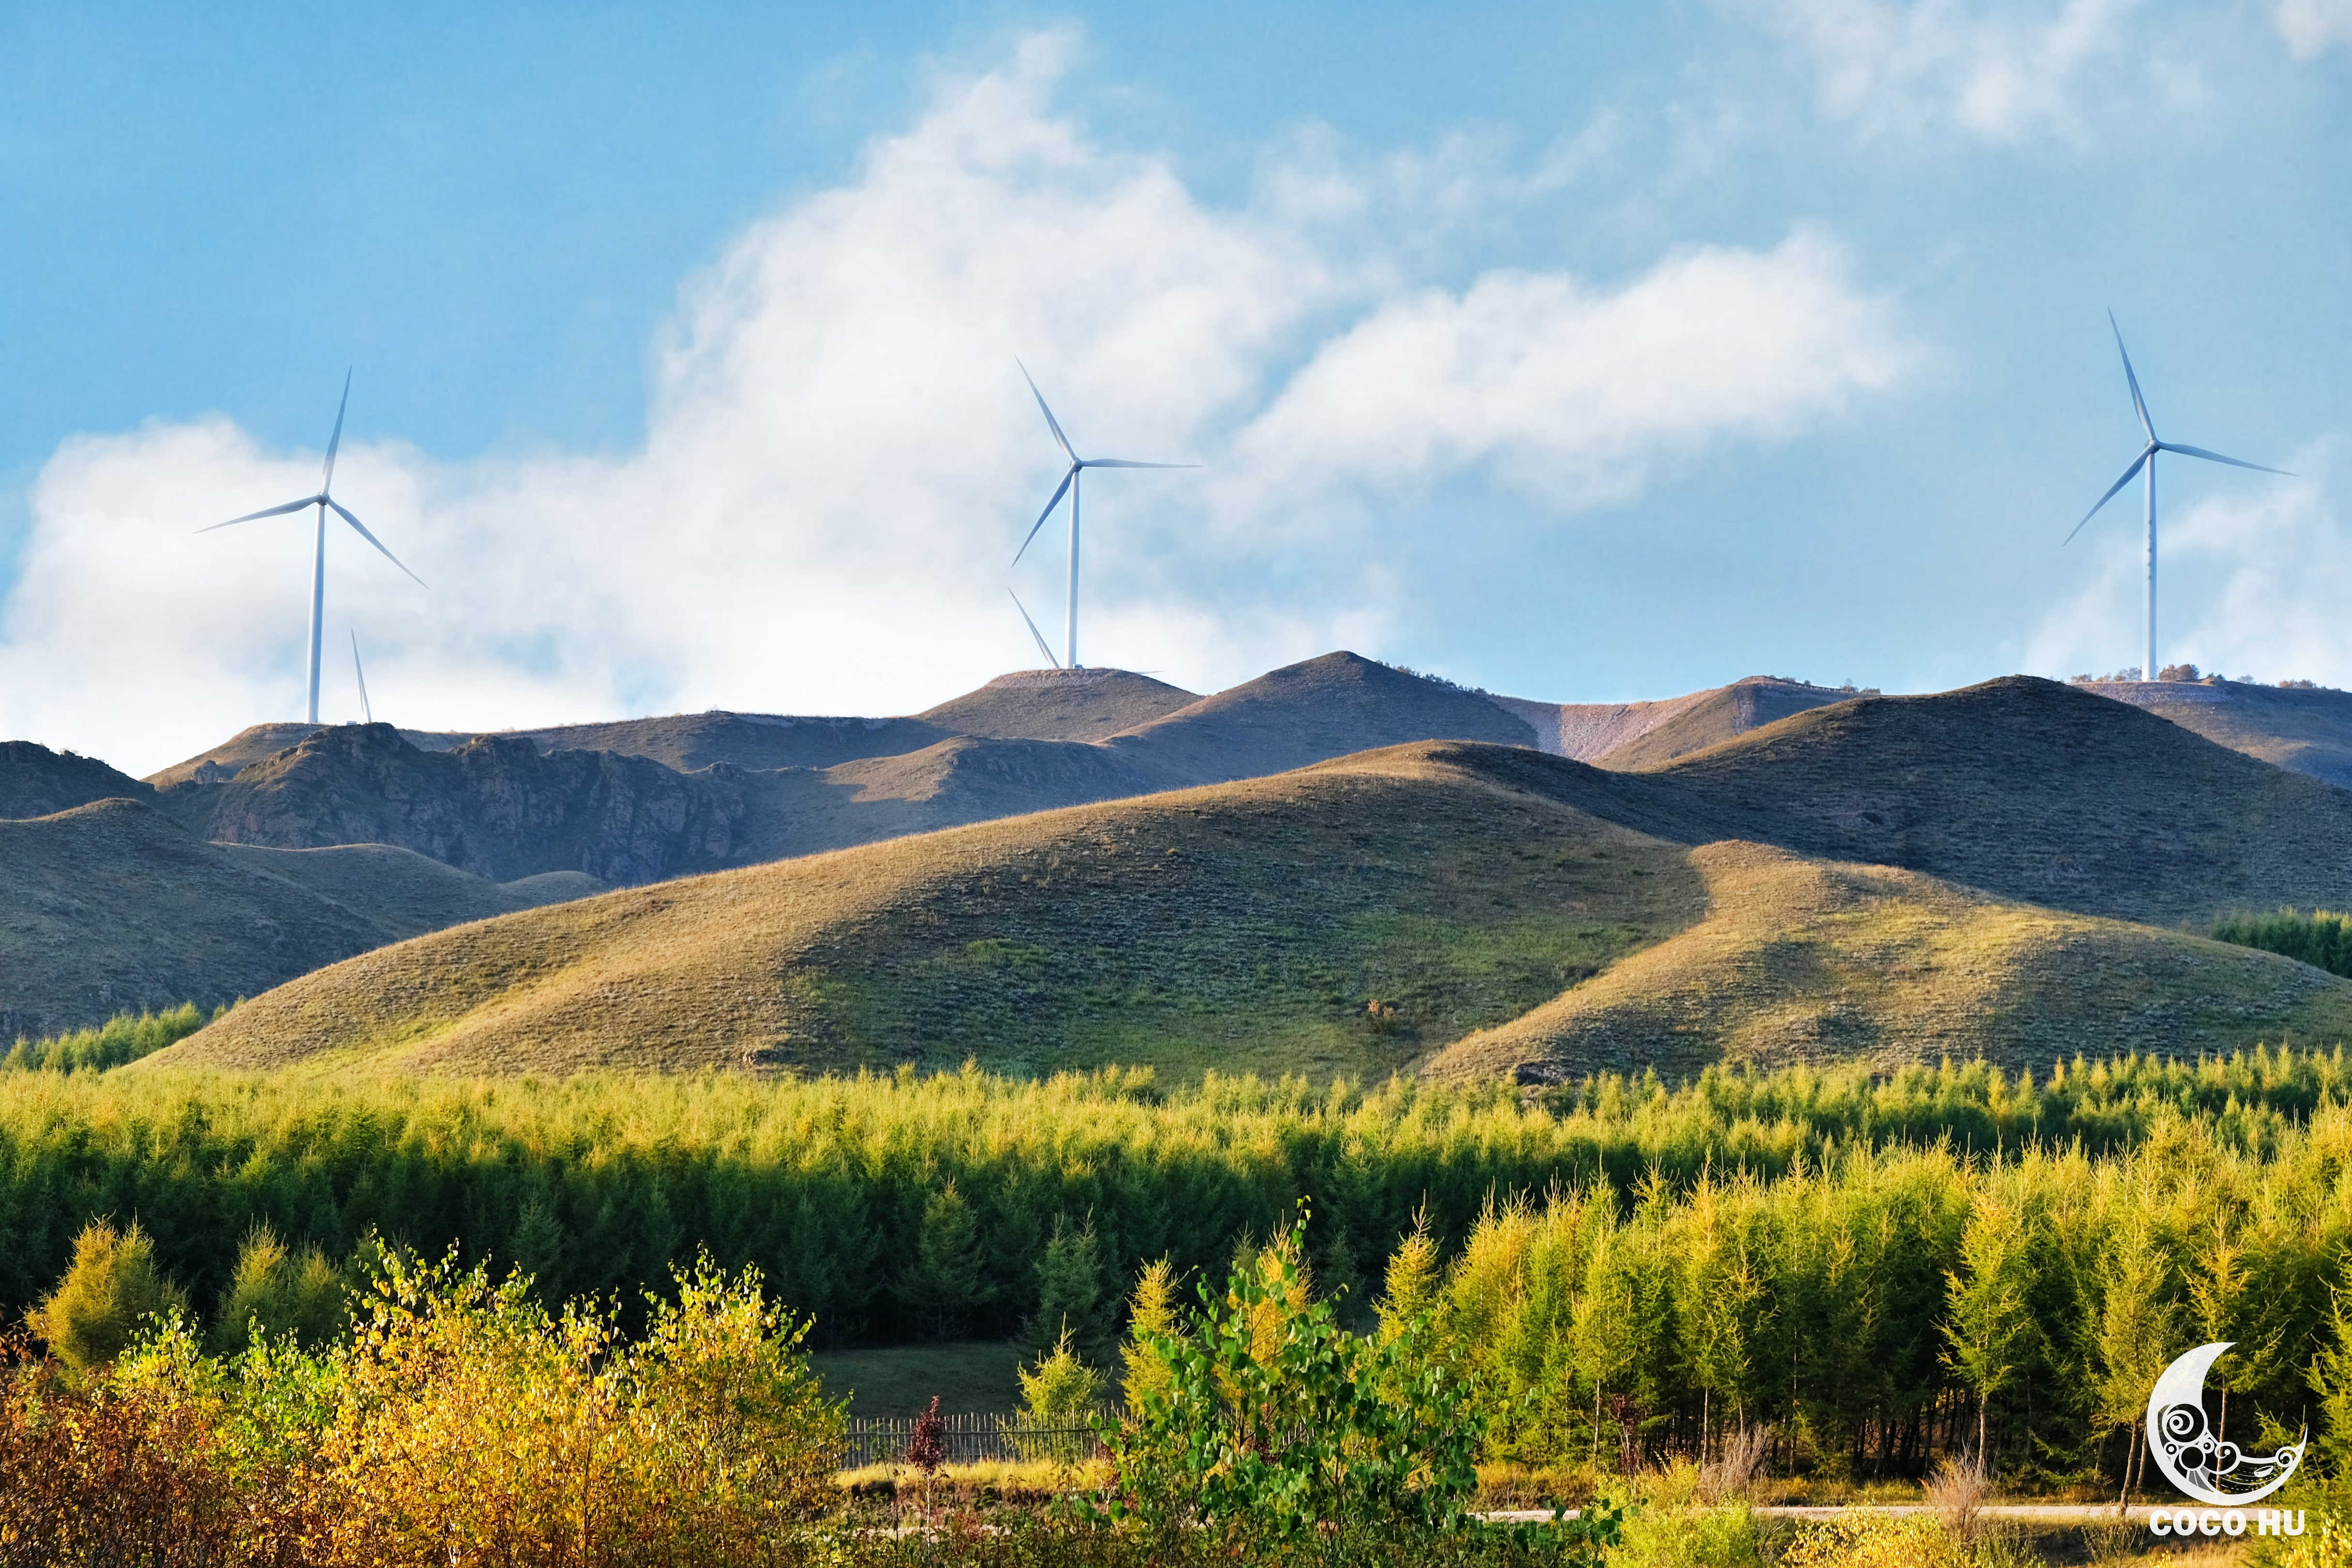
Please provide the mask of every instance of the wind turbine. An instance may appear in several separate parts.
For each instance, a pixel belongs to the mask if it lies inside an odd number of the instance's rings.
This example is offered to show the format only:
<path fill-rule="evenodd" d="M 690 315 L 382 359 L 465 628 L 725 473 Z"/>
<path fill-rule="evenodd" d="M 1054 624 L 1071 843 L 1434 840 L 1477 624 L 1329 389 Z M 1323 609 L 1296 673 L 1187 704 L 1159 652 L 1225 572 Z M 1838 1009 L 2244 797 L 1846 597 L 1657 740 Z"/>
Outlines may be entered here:
<path fill-rule="evenodd" d="M 2155 436 L 2151 420 L 2111 310 L 2109 316 L 2137 415 L 2146 437 L 2146 445 L 2136 459 L 2067 535 L 2068 543 L 2099 510 L 2136 476 L 2144 472 L 2145 527 L 2144 662 L 2140 679 L 2151 682 L 2158 679 L 2157 643 L 2158 542 L 2156 503 L 2156 457 L 2163 451 L 2286 477 L 2295 477 L 2286 471 L 2254 464 L 2194 447 L 2163 441 Z"/>
<path fill-rule="evenodd" d="M 1069 468 L 1014 558 L 1015 565 L 1066 492 L 1070 500 L 1066 619 L 1066 656 L 1060 667 L 1075 669 L 1080 667 L 1075 651 L 1080 552 L 1080 483 L 1082 473 L 1088 468 L 1127 468 L 1168 469 L 1196 468 L 1197 464 L 1170 464 L 1105 458 L 1085 459 L 1077 456 L 1024 366 L 1020 366 L 1054 437 L 1069 460 Z"/>
<path fill-rule="evenodd" d="M 331 499 L 330 492 L 351 381 L 349 371 L 324 464 L 320 489 L 317 494 L 197 530 L 199 533 L 251 521 L 290 513 L 313 506 L 318 508 L 314 549 L 313 591 L 310 609 L 307 721 L 318 724 L 322 630 L 325 521 L 330 509 L 403 572 L 425 587 L 352 512 Z"/>
<path fill-rule="evenodd" d="M 1008 589 L 1008 594 L 1013 599 L 1043 657 L 1046 658 L 1050 666 L 1057 668 L 1061 668 L 1059 660 L 1055 658 L 1033 619 L 1029 616 L 1014 593 Z"/>
<path fill-rule="evenodd" d="M 373 724 L 372 705 L 369 700 L 354 628 L 351 632 L 355 674 L 359 693 L 362 699 L 364 722 Z"/>

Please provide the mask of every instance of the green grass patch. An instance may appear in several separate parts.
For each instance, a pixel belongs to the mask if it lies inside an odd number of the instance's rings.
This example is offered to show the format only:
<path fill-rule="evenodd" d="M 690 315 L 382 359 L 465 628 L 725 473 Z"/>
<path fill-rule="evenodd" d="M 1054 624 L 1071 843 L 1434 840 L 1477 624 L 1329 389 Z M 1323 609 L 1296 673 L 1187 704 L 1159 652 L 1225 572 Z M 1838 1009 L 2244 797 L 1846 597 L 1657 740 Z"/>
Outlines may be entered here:
<path fill-rule="evenodd" d="M 812 1365 L 824 1383 L 827 1397 L 851 1399 L 851 1414 L 862 1416 L 913 1416 L 920 1414 L 937 1395 L 944 1414 L 1003 1413 L 1020 1405 L 1019 1354 L 1012 1342 L 987 1340 L 819 1352 L 812 1357 Z"/>

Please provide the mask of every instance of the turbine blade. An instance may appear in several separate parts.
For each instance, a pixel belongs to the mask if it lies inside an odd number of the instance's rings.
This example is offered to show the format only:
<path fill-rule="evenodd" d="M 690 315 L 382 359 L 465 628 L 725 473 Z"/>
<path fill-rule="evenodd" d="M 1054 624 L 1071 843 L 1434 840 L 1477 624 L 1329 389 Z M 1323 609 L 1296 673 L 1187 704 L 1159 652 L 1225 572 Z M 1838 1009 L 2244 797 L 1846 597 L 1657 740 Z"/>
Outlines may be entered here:
<path fill-rule="evenodd" d="M 347 407 L 352 372 L 347 367 L 347 377 L 322 471 L 321 495 L 331 489 L 331 476 L 339 448 L 341 430 Z"/>
<path fill-rule="evenodd" d="M 2062 547 L 2072 540 L 2101 508 L 2127 484 L 2150 459 L 2156 448 L 2152 447 L 2145 450 L 2088 511 L 2062 543 Z"/>
<path fill-rule="evenodd" d="M 1196 468 L 1202 465 L 1192 463 L 1161 463 L 1116 459 L 1087 459 L 1081 465 L 1086 468 L 1108 468 L 1157 469 L 1175 469 Z"/>
<path fill-rule="evenodd" d="M 2284 477 L 2297 477 L 2290 472 L 2231 458 L 2201 448 L 2160 442 L 2159 447 L 2163 450 Z"/>
<path fill-rule="evenodd" d="M 2111 326 L 2122 358 L 2137 415 L 2149 441 L 2155 441 L 2152 425 L 2127 353 L 2121 339 L 2119 328 L 2110 309 L 2109 313 Z"/>
<path fill-rule="evenodd" d="M 321 496 L 313 496 L 205 527 L 194 531 L 199 533 L 250 521 L 293 512 L 318 504 L 325 499 Z"/>
<path fill-rule="evenodd" d="M 331 499 L 322 497 L 324 503 L 335 511 L 364 539 L 421 586 L 428 586 L 394 556 L 352 513 Z"/>
<path fill-rule="evenodd" d="M 1055 438 L 1074 463 L 1078 461 L 1074 450 L 1024 364 L 1015 360 L 1032 391 Z"/>
<path fill-rule="evenodd" d="M 1049 647 L 1014 593 L 1008 589 L 1008 594 L 1013 599 L 1042 656 L 1045 658 L 1053 668 L 1061 668 L 1059 661 L 1052 653 Z"/>
<path fill-rule="evenodd" d="M 1016 565 L 1026 549 L 1055 509 L 1062 498 L 1070 489 L 1078 472 L 1078 467 L 1074 463 L 1034 524 L 1029 535 L 1025 537 L 1013 563 Z"/>
<path fill-rule="evenodd" d="M 365 685 L 363 669 L 356 639 L 355 629 L 351 629 L 351 637 L 354 661 L 355 676 L 362 703 L 364 721 L 373 723 L 372 708 Z"/>

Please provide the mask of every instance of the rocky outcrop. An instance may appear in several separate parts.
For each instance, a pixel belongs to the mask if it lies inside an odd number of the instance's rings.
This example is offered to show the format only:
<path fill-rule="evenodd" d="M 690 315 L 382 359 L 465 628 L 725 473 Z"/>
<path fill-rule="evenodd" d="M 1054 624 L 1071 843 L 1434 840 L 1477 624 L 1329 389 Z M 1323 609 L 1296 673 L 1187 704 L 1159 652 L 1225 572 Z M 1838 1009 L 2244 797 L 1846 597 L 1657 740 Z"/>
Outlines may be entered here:
<path fill-rule="evenodd" d="M 191 777 L 160 792 L 163 807 L 206 839 L 290 848 L 364 843 L 396 844 L 499 882 L 558 870 L 580 871 L 611 883 L 639 883 L 737 863 L 745 798 L 742 772 L 723 764 L 684 773 L 646 759 L 604 752 L 558 751 L 542 754 L 528 739 L 511 736 L 478 737 L 443 752 L 421 750 L 385 723 L 327 728 L 219 783 Z"/>

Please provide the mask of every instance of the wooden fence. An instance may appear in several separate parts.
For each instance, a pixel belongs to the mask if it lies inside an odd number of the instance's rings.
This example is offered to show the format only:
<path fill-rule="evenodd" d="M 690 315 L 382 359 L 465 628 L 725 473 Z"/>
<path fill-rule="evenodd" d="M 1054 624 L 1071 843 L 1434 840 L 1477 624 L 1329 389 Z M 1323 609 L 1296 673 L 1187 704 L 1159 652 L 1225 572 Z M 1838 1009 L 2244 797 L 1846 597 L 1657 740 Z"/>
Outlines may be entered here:
<path fill-rule="evenodd" d="M 1084 1424 L 1042 1426 L 1021 1415 L 961 1414 L 941 1415 L 946 1464 L 1038 1459 L 1075 1462 L 1097 1457 L 1103 1450 L 1091 1426 Z M 916 1428 L 918 1417 L 848 1417 L 842 1462 L 845 1469 L 902 1462 Z M 1107 1409 L 1102 1415 L 1115 1419 L 1118 1413 Z"/>

